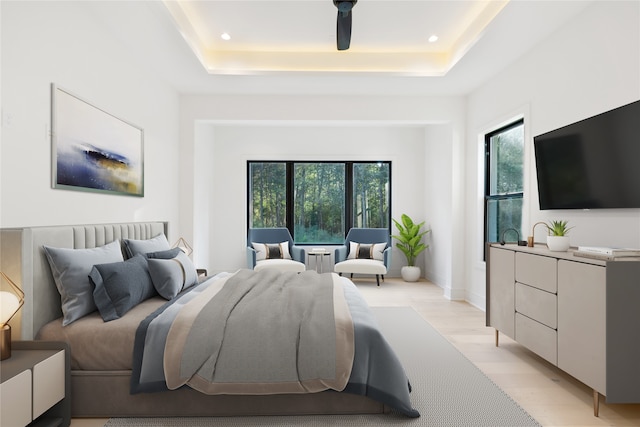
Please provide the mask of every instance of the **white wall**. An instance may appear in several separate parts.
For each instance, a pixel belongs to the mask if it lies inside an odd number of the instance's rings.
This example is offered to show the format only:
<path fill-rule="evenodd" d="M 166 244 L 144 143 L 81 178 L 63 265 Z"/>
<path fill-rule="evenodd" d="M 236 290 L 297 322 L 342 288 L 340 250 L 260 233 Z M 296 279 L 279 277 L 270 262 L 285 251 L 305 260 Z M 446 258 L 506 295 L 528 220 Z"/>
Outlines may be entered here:
<path fill-rule="evenodd" d="M 464 103 L 463 98 L 290 96 L 183 96 L 181 100 L 181 138 L 184 153 L 189 153 L 182 160 L 184 173 L 181 188 L 181 229 L 196 241 L 194 260 L 212 271 L 232 270 L 245 267 L 246 203 L 246 159 L 391 160 L 393 173 L 392 206 L 394 219 L 406 212 L 416 220 L 426 220 L 429 226 L 437 228 L 438 244 L 431 243 L 430 250 L 420 262 L 427 276 L 443 287 L 451 289 L 455 284 L 452 274 L 452 246 L 453 190 L 454 158 L 452 154 L 461 144 Z M 434 194 L 444 203 L 432 210 L 438 221 L 433 222 L 425 209 L 428 194 Z M 390 275 L 397 276 L 401 266 L 405 264 L 404 256 L 395 248 Z M 197 179 L 192 188 L 190 182 L 193 174 Z M 196 209 L 204 209 L 209 215 L 202 215 Z M 438 176 L 438 171 L 447 175 L 446 180 Z M 188 212 L 195 203 L 199 206 L 192 212 Z"/>
<path fill-rule="evenodd" d="M 575 227 L 570 233 L 572 245 L 640 247 L 640 210 L 540 211 L 537 196 L 535 166 L 532 148 L 534 136 L 640 99 L 640 3 L 627 1 L 595 2 L 575 19 L 526 54 L 518 61 L 470 95 L 468 104 L 466 165 L 469 172 L 466 183 L 467 214 L 465 219 L 468 241 L 466 256 L 468 262 L 466 299 L 481 307 L 485 306 L 485 273 L 482 258 L 482 217 L 480 160 L 482 153 L 478 137 L 506 120 L 520 115 L 525 117 L 526 136 L 525 207 L 523 228 L 530 233 L 531 225 L 538 221 L 553 219 L 566 219 Z M 536 241 L 544 241 L 544 232 L 540 226 L 536 231 Z"/>
<path fill-rule="evenodd" d="M 91 10 L 81 2 L 3 2 L 1 6 L 1 48 L 2 126 L 0 156 L 0 227 L 157 220 L 178 221 L 178 95 L 171 87 L 155 78 L 152 68 L 136 57 L 131 57 Z M 51 145 L 49 133 L 51 128 L 51 83 L 55 83 L 108 112 L 144 129 L 145 193 L 144 198 L 51 189 Z"/>
<path fill-rule="evenodd" d="M 298 127 L 264 126 L 244 127 L 218 126 L 215 130 L 213 154 L 212 182 L 225 184 L 210 186 L 211 214 L 209 218 L 210 232 L 210 242 L 226 241 L 225 250 L 216 252 L 211 268 L 217 271 L 227 271 L 246 266 L 245 246 L 246 216 L 247 160 L 375 160 L 392 161 L 392 195 L 393 217 L 399 216 L 399 212 L 412 212 L 421 216 L 424 203 L 424 172 L 421 160 L 425 149 L 422 129 L 410 127 Z M 395 250 L 391 275 L 397 275 L 404 256 Z M 409 188 L 416 192 L 414 197 L 407 197 Z M 404 155 L 405 151 L 414 154 L 410 156 Z"/>
<path fill-rule="evenodd" d="M 425 156 L 424 160 L 425 186 L 425 199 L 423 209 L 425 213 L 422 217 L 426 220 L 425 229 L 431 230 L 424 241 L 430 246 L 425 252 L 425 276 L 445 289 L 450 289 L 452 285 L 452 274 L 449 270 L 452 266 L 453 251 L 454 243 L 452 234 L 454 229 L 454 219 L 452 206 L 454 198 L 452 190 L 454 170 L 452 166 L 453 159 L 452 140 L 452 130 L 450 125 L 433 125 L 425 128 Z M 454 173 L 460 173 L 457 169 Z"/>

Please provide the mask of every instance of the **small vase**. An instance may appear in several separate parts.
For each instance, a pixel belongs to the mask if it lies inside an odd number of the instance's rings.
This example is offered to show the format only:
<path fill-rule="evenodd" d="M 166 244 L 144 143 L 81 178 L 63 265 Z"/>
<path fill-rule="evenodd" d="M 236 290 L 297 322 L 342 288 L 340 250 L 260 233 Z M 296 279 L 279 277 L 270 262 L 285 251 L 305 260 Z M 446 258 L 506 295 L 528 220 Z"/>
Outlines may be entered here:
<path fill-rule="evenodd" d="M 550 251 L 564 252 L 568 250 L 570 246 L 570 240 L 568 236 L 547 236 L 547 245 Z"/>
<path fill-rule="evenodd" d="M 412 266 L 404 266 L 401 270 L 401 275 L 404 281 L 409 282 L 413 282 L 417 281 L 420 277 L 420 273 L 421 273 L 420 267 Z"/>

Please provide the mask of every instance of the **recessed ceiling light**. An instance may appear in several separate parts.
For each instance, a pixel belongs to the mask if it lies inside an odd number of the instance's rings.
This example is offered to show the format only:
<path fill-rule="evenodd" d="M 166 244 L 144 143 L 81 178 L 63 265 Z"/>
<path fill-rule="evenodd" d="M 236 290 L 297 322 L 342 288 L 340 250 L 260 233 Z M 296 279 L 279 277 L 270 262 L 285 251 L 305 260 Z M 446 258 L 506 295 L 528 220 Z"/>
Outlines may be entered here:
<path fill-rule="evenodd" d="M 435 35 L 431 35 L 428 39 L 429 42 L 432 43 L 436 42 L 439 38 L 438 36 L 434 34 Z"/>
<path fill-rule="evenodd" d="M 231 36 L 227 33 L 226 32 L 221 34 L 221 38 L 226 41 L 230 40 L 231 38 Z"/>

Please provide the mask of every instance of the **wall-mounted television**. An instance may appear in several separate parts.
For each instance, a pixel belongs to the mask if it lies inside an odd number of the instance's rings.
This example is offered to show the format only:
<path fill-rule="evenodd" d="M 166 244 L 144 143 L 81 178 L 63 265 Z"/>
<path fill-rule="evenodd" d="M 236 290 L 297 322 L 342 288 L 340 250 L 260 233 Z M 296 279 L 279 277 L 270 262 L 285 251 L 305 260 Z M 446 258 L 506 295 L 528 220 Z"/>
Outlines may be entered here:
<path fill-rule="evenodd" d="M 534 145 L 540 210 L 561 209 L 585 209 L 640 208 L 640 100 L 534 137 Z"/>

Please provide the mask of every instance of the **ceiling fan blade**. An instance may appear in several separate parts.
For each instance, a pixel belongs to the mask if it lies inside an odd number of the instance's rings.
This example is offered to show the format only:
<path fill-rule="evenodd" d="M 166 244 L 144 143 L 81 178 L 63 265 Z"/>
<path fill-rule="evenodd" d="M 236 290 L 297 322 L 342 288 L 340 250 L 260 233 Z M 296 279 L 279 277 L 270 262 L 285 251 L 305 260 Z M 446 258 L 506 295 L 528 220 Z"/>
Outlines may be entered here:
<path fill-rule="evenodd" d="M 349 49 L 350 45 L 352 25 L 352 13 L 350 9 L 347 13 L 338 11 L 337 22 L 337 50 L 345 50 Z"/>

